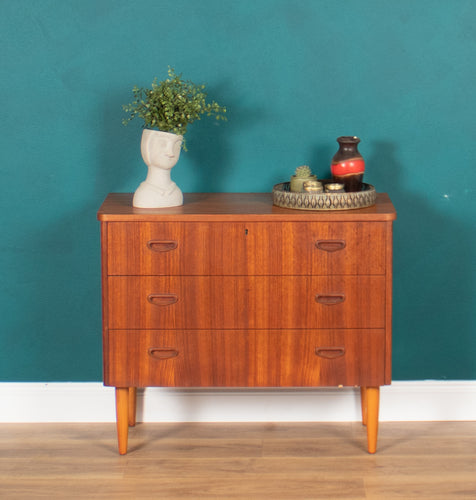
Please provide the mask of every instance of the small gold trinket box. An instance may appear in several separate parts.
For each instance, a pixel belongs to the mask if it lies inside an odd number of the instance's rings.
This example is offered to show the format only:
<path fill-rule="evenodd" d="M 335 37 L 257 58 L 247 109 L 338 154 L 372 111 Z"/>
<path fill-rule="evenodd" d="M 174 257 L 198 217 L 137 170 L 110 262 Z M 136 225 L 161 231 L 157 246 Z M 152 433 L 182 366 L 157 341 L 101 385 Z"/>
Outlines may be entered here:
<path fill-rule="evenodd" d="M 303 183 L 303 188 L 305 192 L 314 193 L 318 193 L 323 192 L 323 186 L 321 182 L 317 181 L 307 181 Z"/>
<path fill-rule="evenodd" d="M 325 191 L 331 193 L 341 193 L 345 192 L 344 187 L 344 185 L 340 183 L 330 183 L 325 185 Z"/>

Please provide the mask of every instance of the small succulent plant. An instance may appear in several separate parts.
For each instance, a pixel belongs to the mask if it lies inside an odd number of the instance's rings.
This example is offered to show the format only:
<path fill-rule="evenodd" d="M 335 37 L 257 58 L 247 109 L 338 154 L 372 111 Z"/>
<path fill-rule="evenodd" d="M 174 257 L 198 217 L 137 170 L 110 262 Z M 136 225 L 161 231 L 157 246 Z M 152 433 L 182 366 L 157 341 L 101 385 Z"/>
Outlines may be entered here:
<path fill-rule="evenodd" d="M 305 181 L 312 180 L 317 180 L 316 176 L 312 174 L 310 167 L 306 165 L 303 165 L 296 168 L 295 174 L 291 176 L 290 185 L 290 190 L 294 192 L 303 192 L 304 188 L 303 186 Z"/>
<path fill-rule="evenodd" d="M 309 166 L 305 165 L 304 165 L 296 168 L 295 175 L 296 177 L 301 178 L 306 178 L 310 176 L 311 176 L 311 170 Z"/>

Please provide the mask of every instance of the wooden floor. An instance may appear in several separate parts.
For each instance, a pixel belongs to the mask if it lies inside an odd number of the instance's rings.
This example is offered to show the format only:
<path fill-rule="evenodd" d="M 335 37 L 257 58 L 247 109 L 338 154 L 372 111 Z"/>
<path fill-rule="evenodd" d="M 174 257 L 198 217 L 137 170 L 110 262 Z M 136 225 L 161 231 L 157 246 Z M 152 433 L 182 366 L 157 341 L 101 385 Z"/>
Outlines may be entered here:
<path fill-rule="evenodd" d="M 163 499 L 376 499 L 380 500 L 403 499 L 433 500 L 476 499 L 476 422 L 381 423 L 379 435 L 379 447 L 376 455 L 367 454 L 364 428 L 359 423 L 225 424 L 139 424 L 130 432 L 129 453 L 124 456 L 117 455 L 114 424 L 3 424 L 0 428 L 0 498 L 5 499 Z"/>

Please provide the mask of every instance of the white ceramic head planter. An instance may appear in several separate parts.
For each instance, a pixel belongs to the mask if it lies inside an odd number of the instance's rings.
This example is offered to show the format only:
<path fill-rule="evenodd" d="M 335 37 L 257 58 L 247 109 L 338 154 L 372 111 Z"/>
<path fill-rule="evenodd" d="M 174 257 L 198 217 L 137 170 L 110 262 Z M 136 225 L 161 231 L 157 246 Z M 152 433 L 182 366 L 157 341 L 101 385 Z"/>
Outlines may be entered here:
<path fill-rule="evenodd" d="M 183 136 L 165 132 L 146 129 L 142 133 L 141 148 L 141 153 L 144 161 L 148 167 L 148 173 L 145 181 L 141 183 L 135 192 L 133 199 L 133 206 L 140 208 L 156 208 L 178 206 L 183 205 L 183 194 L 176 184 L 171 180 L 170 171 L 179 159 Z"/>

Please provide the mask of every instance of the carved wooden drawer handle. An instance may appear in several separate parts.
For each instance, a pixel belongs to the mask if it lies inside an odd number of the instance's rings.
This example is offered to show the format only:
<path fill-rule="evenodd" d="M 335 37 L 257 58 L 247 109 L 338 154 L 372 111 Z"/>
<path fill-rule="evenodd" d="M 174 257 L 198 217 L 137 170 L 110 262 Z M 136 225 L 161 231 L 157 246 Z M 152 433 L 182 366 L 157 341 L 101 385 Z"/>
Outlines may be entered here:
<path fill-rule="evenodd" d="M 346 241 L 344 240 L 320 240 L 316 241 L 315 246 L 320 250 L 322 250 L 328 252 L 333 252 L 341 250 L 345 248 L 346 246 Z"/>
<path fill-rule="evenodd" d="M 173 240 L 151 240 L 147 242 L 147 246 L 151 251 L 158 252 L 166 252 L 171 251 L 177 248 L 178 244 L 178 242 Z"/>
<path fill-rule="evenodd" d="M 163 360 L 170 359 L 178 356 L 179 355 L 179 351 L 173 348 L 160 348 L 152 347 L 148 349 L 148 354 L 152 357 L 156 359 Z"/>
<path fill-rule="evenodd" d="M 345 300 L 345 294 L 317 294 L 315 297 L 315 301 L 320 304 L 325 305 L 336 305 L 344 302 Z"/>
<path fill-rule="evenodd" d="M 166 306 L 174 304 L 178 301 L 178 296 L 174 294 L 149 294 L 147 298 L 148 302 L 154 305 L 161 306 Z"/>
<path fill-rule="evenodd" d="M 316 347 L 315 352 L 316 355 L 323 358 L 330 359 L 334 359 L 343 356 L 345 353 L 345 347 Z"/>

